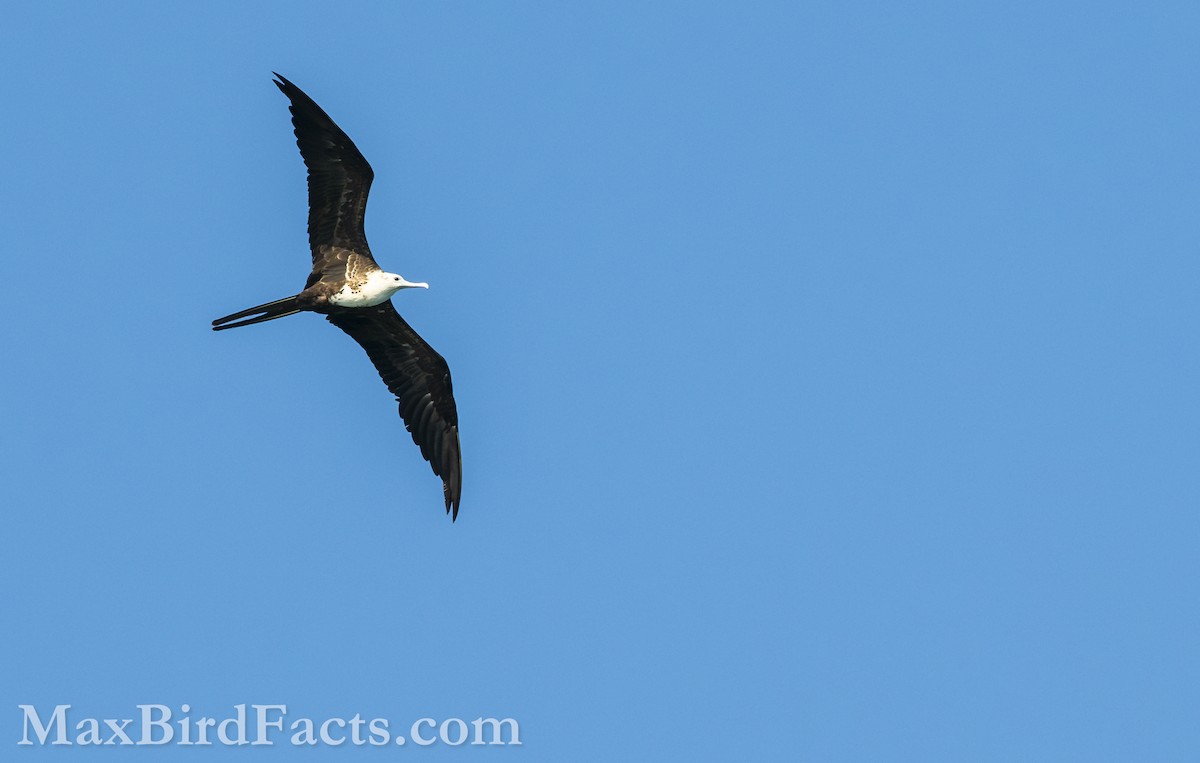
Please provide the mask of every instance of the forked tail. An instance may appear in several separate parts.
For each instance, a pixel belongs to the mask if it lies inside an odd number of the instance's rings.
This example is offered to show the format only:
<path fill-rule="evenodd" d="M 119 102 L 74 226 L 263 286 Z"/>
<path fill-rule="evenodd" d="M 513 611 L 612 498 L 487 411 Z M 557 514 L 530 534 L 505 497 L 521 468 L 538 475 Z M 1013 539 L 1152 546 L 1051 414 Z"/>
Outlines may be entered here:
<path fill-rule="evenodd" d="M 217 331 L 244 326 L 276 319 L 291 315 L 303 311 L 298 305 L 298 296 L 292 296 L 243 310 L 212 321 L 213 330 Z"/>

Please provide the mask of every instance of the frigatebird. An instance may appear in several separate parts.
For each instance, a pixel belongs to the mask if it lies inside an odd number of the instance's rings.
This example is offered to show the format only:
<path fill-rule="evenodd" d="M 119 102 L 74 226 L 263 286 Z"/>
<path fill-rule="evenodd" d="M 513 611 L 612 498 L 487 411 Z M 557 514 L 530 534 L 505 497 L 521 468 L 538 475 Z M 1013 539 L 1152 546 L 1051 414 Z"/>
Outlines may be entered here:
<path fill-rule="evenodd" d="M 402 420 L 434 472 L 442 480 L 446 510 L 456 520 L 461 494 L 461 461 L 457 415 L 449 369 L 444 359 L 399 315 L 389 298 L 403 288 L 428 288 L 428 284 L 409 282 L 399 275 L 381 270 L 372 255 L 364 233 L 364 217 L 373 171 L 353 142 L 309 96 L 276 72 L 274 82 L 288 99 L 299 150 L 308 171 L 309 220 L 308 230 L 313 266 L 301 293 L 234 313 L 211 322 L 215 331 L 256 324 L 306 311 L 322 314 L 362 346 L 390 391 L 396 396 Z"/>

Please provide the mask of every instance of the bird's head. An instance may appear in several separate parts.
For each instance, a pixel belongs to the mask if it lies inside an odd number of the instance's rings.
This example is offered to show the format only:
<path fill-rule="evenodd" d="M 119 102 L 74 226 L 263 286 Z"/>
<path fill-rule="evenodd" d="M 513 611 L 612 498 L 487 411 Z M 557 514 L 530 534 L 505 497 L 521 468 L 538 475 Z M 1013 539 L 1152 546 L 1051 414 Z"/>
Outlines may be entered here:
<path fill-rule="evenodd" d="M 423 282 L 412 282 L 408 281 L 398 274 L 385 272 L 381 271 L 379 276 L 383 283 L 384 288 L 394 293 L 402 289 L 411 288 L 428 288 L 428 284 Z"/>

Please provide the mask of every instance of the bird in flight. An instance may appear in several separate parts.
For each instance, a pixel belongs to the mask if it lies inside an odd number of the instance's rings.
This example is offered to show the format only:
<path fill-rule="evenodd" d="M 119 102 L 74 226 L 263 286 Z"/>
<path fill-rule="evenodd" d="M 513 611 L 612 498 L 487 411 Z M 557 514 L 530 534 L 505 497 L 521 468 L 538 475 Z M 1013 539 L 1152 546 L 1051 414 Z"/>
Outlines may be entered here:
<path fill-rule="evenodd" d="M 446 510 L 456 520 L 461 496 L 461 461 L 457 415 L 449 369 L 444 359 L 409 326 L 392 305 L 391 296 L 404 288 L 428 288 L 428 284 L 409 282 L 398 274 L 382 271 L 372 256 L 364 233 L 364 217 L 373 171 L 352 141 L 308 95 L 277 73 L 275 83 L 290 102 L 290 111 L 301 156 L 308 170 L 309 217 L 308 228 L 313 267 L 302 292 L 237 312 L 212 321 L 214 331 L 250 325 L 308 311 L 319 313 L 361 345 L 399 404 L 400 417 L 435 474 L 442 479 Z"/>

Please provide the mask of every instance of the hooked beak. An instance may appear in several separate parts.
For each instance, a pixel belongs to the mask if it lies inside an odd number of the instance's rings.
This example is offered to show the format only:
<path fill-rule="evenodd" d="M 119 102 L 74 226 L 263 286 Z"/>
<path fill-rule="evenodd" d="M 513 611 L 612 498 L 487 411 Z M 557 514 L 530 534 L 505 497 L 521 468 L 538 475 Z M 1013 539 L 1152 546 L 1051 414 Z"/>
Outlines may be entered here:
<path fill-rule="evenodd" d="M 429 289 L 429 284 L 422 282 L 411 282 L 402 279 L 400 285 L 400 289 L 407 288 L 422 288 Z"/>

